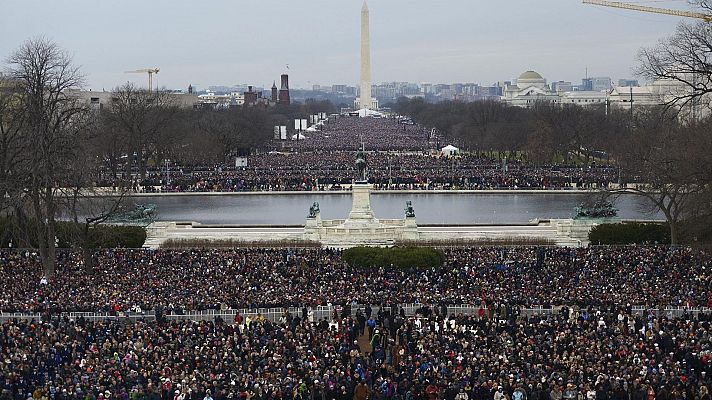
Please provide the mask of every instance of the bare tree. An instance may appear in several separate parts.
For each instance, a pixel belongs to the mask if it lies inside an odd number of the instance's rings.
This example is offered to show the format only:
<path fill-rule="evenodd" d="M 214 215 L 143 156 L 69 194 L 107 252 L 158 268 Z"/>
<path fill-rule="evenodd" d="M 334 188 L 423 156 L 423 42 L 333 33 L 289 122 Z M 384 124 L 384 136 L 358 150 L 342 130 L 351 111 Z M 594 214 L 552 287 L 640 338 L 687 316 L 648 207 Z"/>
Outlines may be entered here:
<path fill-rule="evenodd" d="M 407 113 L 419 123 L 427 127 L 434 127 L 445 134 L 447 138 L 460 144 L 462 148 L 477 151 L 497 151 L 501 157 L 522 156 L 519 151 L 526 148 L 537 149 L 535 157 L 540 162 L 550 162 L 557 156 L 569 162 L 572 154 L 581 155 L 587 164 L 590 160 L 594 150 L 610 151 L 616 141 L 608 139 L 625 127 L 624 120 L 605 116 L 603 108 L 586 107 L 570 104 L 553 104 L 549 102 L 536 102 L 531 109 L 521 108 L 494 101 L 478 101 L 470 103 L 448 101 L 435 104 L 427 103 L 420 99 L 409 101 L 402 99 L 395 105 L 400 112 Z M 541 152 L 543 143 L 552 148 Z M 547 154 L 551 154 L 551 159 L 542 160 Z"/>
<path fill-rule="evenodd" d="M 712 31 L 709 23 L 705 22 L 679 24 L 675 33 L 669 37 L 663 39 L 654 47 L 641 49 L 638 56 L 639 61 L 638 74 L 648 79 L 661 81 L 659 94 L 663 102 L 669 107 L 673 106 L 679 111 L 691 112 L 696 118 L 697 108 L 705 104 L 709 105 L 709 93 L 712 93 Z M 700 6 L 707 7 L 706 1 L 702 1 Z"/>
<path fill-rule="evenodd" d="M 538 120 L 534 122 L 533 132 L 529 136 L 524 148 L 527 152 L 529 161 L 538 164 L 547 164 L 554 158 L 555 146 L 553 142 L 553 134 L 552 129 L 548 124 L 541 120 Z"/>
<path fill-rule="evenodd" d="M 60 209 L 61 187 L 71 172 L 71 165 L 77 151 L 76 143 L 87 114 L 87 108 L 68 92 L 82 85 L 82 76 L 69 55 L 54 43 L 42 38 L 27 41 L 8 58 L 8 76 L 15 86 L 13 102 L 22 110 L 21 138 L 18 143 L 24 158 L 13 166 L 19 178 L 12 183 L 24 190 L 23 202 L 28 203 L 32 217 L 36 220 L 38 245 L 45 273 L 49 277 L 55 273 L 55 249 L 56 217 Z"/>
<path fill-rule="evenodd" d="M 94 256 L 96 240 L 91 234 L 100 224 L 104 223 L 123 210 L 126 197 L 129 189 L 128 185 L 119 184 L 112 190 L 96 186 L 96 182 L 104 160 L 103 155 L 107 148 L 107 144 L 104 140 L 106 125 L 102 124 L 102 114 L 92 114 L 83 130 L 79 134 L 76 144 L 77 151 L 75 157 L 71 160 L 70 173 L 66 176 L 62 190 L 63 208 L 71 218 L 72 224 L 66 224 L 67 229 L 64 233 L 70 245 L 82 253 L 85 272 L 92 273 L 94 269 Z"/>
<path fill-rule="evenodd" d="M 511 115 L 506 105 L 501 102 L 489 101 L 479 101 L 468 105 L 466 117 L 469 121 L 464 125 L 468 126 L 469 135 L 469 141 L 473 142 L 476 146 L 478 144 L 484 148 L 488 148 L 492 147 L 494 141 L 492 136 L 502 122 L 507 120 Z"/>
<path fill-rule="evenodd" d="M 188 136 L 189 142 L 185 146 L 197 155 L 203 152 L 194 145 L 210 144 L 207 148 L 214 152 L 213 156 L 221 162 L 238 150 L 245 150 L 264 147 L 271 137 L 271 129 L 275 123 L 269 114 L 261 109 L 253 107 L 239 107 L 234 109 L 222 110 L 206 110 L 198 111 L 194 117 L 196 130 L 191 131 L 195 134 Z M 195 137 L 196 133 L 201 137 Z"/>
<path fill-rule="evenodd" d="M 129 183 L 121 173 L 120 169 L 128 157 L 129 147 L 124 132 L 114 125 L 109 117 L 109 113 L 103 111 L 97 114 L 95 122 L 96 134 L 93 139 L 99 150 L 98 156 L 104 161 L 103 167 L 108 169 L 108 174 L 103 168 L 99 169 L 100 174 L 99 179 L 115 188 L 120 188 Z"/>
<path fill-rule="evenodd" d="M 220 111 L 212 110 L 203 110 L 196 116 L 195 121 L 196 131 L 200 133 L 203 138 L 210 141 L 219 161 L 224 161 L 229 154 L 238 146 L 238 128 L 234 122 L 234 119 L 229 118 L 230 111 L 224 110 Z"/>
<path fill-rule="evenodd" d="M 24 155 L 21 141 L 22 129 L 24 125 L 24 109 L 20 106 L 17 92 L 19 89 L 14 81 L 0 76 L 0 192 L 2 196 L 0 200 L 2 208 L 11 207 L 17 204 L 22 193 L 15 166 L 19 164 Z"/>
<path fill-rule="evenodd" d="M 680 243 L 683 224 L 700 210 L 700 199 L 709 198 L 710 184 L 710 156 L 712 149 L 712 141 L 704 129 L 693 129 L 679 123 L 677 119 L 660 110 L 651 110 L 647 113 L 638 115 L 635 127 L 628 137 L 624 139 L 617 157 L 627 175 L 635 175 L 641 184 L 608 191 L 609 194 L 632 194 L 646 198 L 651 202 L 653 211 L 657 210 L 663 214 L 669 226 L 672 245 Z"/>
<path fill-rule="evenodd" d="M 127 175 L 131 177 L 131 157 L 135 155 L 136 166 L 141 179 L 145 178 L 145 169 L 146 163 L 156 152 L 161 136 L 170 125 L 177 111 L 177 107 L 174 100 L 169 93 L 161 91 L 149 91 L 137 88 L 130 82 L 113 91 L 111 104 L 107 111 L 106 118 L 112 129 L 125 135 L 129 159 L 127 166 Z"/>

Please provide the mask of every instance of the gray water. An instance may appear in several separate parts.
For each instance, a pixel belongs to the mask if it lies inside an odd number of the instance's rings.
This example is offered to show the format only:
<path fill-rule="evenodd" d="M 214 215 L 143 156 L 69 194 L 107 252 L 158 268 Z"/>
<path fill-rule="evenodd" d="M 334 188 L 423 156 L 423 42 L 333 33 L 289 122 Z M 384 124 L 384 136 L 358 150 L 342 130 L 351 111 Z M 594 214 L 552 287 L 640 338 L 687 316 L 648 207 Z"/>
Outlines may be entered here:
<path fill-rule="evenodd" d="M 568 218 L 572 216 L 575 206 L 589 195 L 583 194 L 524 193 L 520 194 L 424 193 L 373 193 L 371 197 L 372 207 L 377 218 L 403 218 L 406 200 L 411 200 L 419 224 L 510 224 L 525 223 L 534 218 Z M 322 219 L 344 219 L 351 208 L 351 197 L 347 194 L 316 193 L 312 194 L 275 194 L 202 196 L 157 196 L 135 197 L 128 200 L 137 203 L 156 203 L 159 221 L 194 221 L 207 224 L 303 224 L 313 201 L 319 202 Z M 620 217 L 624 219 L 661 219 L 660 215 L 646 213 L 643 198 L 625 195 L 616 202 Z"/>

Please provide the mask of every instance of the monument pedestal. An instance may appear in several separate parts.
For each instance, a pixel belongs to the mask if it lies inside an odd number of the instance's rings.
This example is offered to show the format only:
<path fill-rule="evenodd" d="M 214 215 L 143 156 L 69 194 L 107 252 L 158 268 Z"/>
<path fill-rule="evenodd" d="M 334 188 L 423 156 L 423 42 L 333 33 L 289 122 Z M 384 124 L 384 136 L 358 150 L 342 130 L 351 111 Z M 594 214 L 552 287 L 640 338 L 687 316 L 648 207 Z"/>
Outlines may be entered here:
<path fill-rule="evenodd" d="M 570 219 L 554 219 L 550 220 L 551 225 L 556 228 L 556 232 L 559 237 L 565 237 L 577 242 L 579 246 L 585 246 L 589 245 L 589 234 L 592 228 L 603 223 L 619 223 L 621 219 L 613 217 L 614 218 L 592 218 Z"/>
<path fill-rule="evenodd" d="M 406 216 L 404 226 L 402 232 L 402 240 L 415 241 L 419 239 L 418 229 L 415 216 Z"/>
<path fill-rule="evenodd" d="M 306 221 L 305 227 L 304 240 L 318 241 L 320 240 L 319 231 L 322 225 L 322 220 L 319 212 L 318 211 L 314 217 L 308 217 Z"/>
<path fill-rule="evenodd" d="M 414 214 L 403 219 L 388 219 L 380 220 L 375 217 L 370 202 L 370 185 L 364 181 L 356 181 L 352 187 L 352 208 L 346 220 L 322 220 L 318 211 L 314 215 L 307 218 L 303 235 L 306 240 L 318 241 L 327 246 L 343 247 L 362 246 L 385 246 L 392 245 L 399 241 L 416 241 L 419 237 L 418 228 Z"/>
<path fill-rule="evenodd" d="M 344 222 L 343 226 L 364 227 L 377 227 L 380 223 L 375 217 L 372 210 L 370 202 L 370 186 L 367 182 L 357 181 L 352 186 L 352 208 L 346 221 Z"/>

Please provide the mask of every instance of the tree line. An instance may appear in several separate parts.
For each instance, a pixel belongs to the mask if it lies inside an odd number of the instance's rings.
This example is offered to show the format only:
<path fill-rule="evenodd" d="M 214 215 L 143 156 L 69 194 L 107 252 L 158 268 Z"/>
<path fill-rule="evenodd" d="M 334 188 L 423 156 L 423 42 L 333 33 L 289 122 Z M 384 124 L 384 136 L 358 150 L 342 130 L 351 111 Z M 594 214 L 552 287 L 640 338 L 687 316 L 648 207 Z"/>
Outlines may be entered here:
<path fill-rule="evenodd" d="M 181 165 L 213 165 L 225 162 L 234 156 L 267 150 L 273 135 L 273 127 L 279 125 L 291 126 L 292 120 L 323 112 L 331 113 L 336 110 L 330 102 L 308 100 L 303 103 L 262 107 L 243 106 L 226 109 L 200 108 L 185 108 L 178 105 L 176 96 L 165 92 L 150 92 L 128 83 L 113 90 L 111 106 L 98 115 L 96 130 L 103 157 L 114 179 L 121 175 L 121 166 L 126 169 L 124 176 L 130 175 L 132 169 L 137 170 L 142 178 L 147 165 L 155 165 L 165 160 L 179 161 Z"/>
<path fill-rule="evenodd" d="M 226 162 L 233 155 L 267 149 L 275 125 L 288 125 L 291 120 L 322 112 L 334 113 L 334 105 L 321 101 L 264 108 L 247 106 L 221 110 L 184 108 L 179 105 L 176 96 L 162 91 L 147 91 L 128 83 L 112 90 L 110 103 L 98 111 L 76 94 L 84 82 L 84 77 L 67 52 L 50 40 L 38 37 L 24 43 L 6 59 L 6 68 L 0 76 L 0 189 L 4 195 L 0 200 L 1 218 L 14 225 L 15 247 L 35 247 L 39 250 L 46 276 L 54 275 L 58 237 L 69 238 L 71 246 L 84 252 L 86 269 L 91 270 L 95 228 L 130 207 L 125 199 L 134 181 L 144 177 L 147 167 L 170 159 L 185 164 L 213 165 Z M 96 181 L 109 179 L 115 184 L 110 194 L 97 188 Z M 62 235 L 58 235 L 59 220 L 72 220 L 70 233 L 66 224 L 62 225 Z"/>
<path fill-rule="evenodd" d="M 637 195 L 648 199 L 652 210 L 662 213 L 669 227 L 672 244 L 712 237 L 710 226 L 712 219 L 712 117 L 710 112 L 695 119 L 682 118 L 680 109 L 664 105 L 640 109 L 634 113 L 613 110 L 607 113 L 599 108 L 584 108 L 574 105 L 535 104 L 531 109 L 512 107 L 500 102 L 488 101 L 470 103 L 452 102 L 430 104 L 423 101 L 401 99 L 397 106 L 398 111 L 409 115 L 424 126 L 436 128 L 446 139 L 458 144 L 466 151 L 481 152 L 495 152 L 536 164 L 570 163 L 575 159 L 583 165 L 589 165 L 595 161 L 609 163 L 619 168 L 621 187 L 604 189 L 602 196 Z"/>
<path fill-rule="evenodd" d="M 449 141 L 458 145 L 466 151 L 481 152 L 497 152 L 509 154 L 522 154 L 528 161 L 536 163 L 572 162 L 574 157 L 585 164 L 593 162 L 595 158 L 613 151 L 616 141 L 630 125 L 629 114 L 618 110 L 607 111 L 604 105 L 584 108 L 574 104 L 535 103 L 532 108 L 515 107 L 499 101 L 492 100 L 467 103 L 452 101 L 437 103 L 428 103 L 421 99 L 410 100 L 402 98 L 393 106 L 396 112 L 409 116 L 427 128 L 435 128 Z"/>
<path fill-rule="evenodd" d="M 635 113 L 603 106 L 582 108 L 575 105 L 534 104 L 531 109 L 514 108 L 495 101 L 470 103 L 450 102 L 430 104 L 418 99 L 412 100 L 401 99 L 393 106 L 396 111 L 410 116 L 423 125 L 437 129 L 448 139 L 471 151 L 495 151 L 506 154 L 523 154 L 527 160 L 536 163 L 568 162 L 575 157 L 588 165 L 596 156 L 606 154 L 606 160 L 619 166 L 622 182 L 633 180 L 644 184 L 604 190 L 602 196 L 632 194 L 647 198 L 652 205 L 652 210 L 663 214 L 670 229 L 670 243 L 712 241 L 712 116 L 712 23 L 705 21 L 680 23 L 672 35 L 660 39 L 657 45 L 639 50 L 637 74 L 659 84 L 660 106 L 641 109 Z M 712 10 L 712 4 L 706 0 L 690 1 L 708 15 Z"/>
<path fill-rule="evenodd" d="M 224 162 L 234 154 L 265 149 L 276 125 L 288 125 L 291 120 L 319 112 L 335 112 L 335 107 L 326 101 L 268 108 L 242 107 L 221 111 L 180 108 L 173 96 L 160 91 L 147 91 L 128 84 L 115 88 L 109 107 L 97 113 L 71 92 L 83 86 L 83 76 L 66 51 L 45 38 L 27 40 L 6 59 L 7 68 L 0 77 L 0 166 L 1 212 L 36 241 L 47 276 L 54 273 L 58 218 L 75 221 L 74 247 L 89 250 L 89 232 L 125 206 L 123 200 L 136 174 L 145 175 L 146 167 L 170 159 L 185 163 L 210 164 Z M 671 230 L 671 243 L 676 244 L 681 237 L 694 238 L 708 231 L 712 217 L 712 122 L 709 115 L 712 74 L 709 57 L 712 47 L 712 31 L 707 23 L 682 24 L 674 34 L 639 54 L 639 73 L 645 77 L 674 83 L 679 92 L 669 93 L 662 108 L 643 110 L 634 114 L 597 107 L 581 108 L 574 105 L 535 104 L 531 109 L 514 108 L 498 102 L 428 104 L 420 100 L 399 100 L 393 108 L 427 127 L 435 128 L 448 139 L 471 151 L 494 151 L 542 164 L 578 161 L 589 164 L 602 158 L 619 166 L 623 177 L 633 177 L 646 185 L 626 188 L 625 192 L 647 197 L 664 214 Z M 94 181 L 107 178 L 115 180 L 116 187 L 109 202 L 96 189 Z M 103 166 L 108 166 L 108 177 L 96 176 Z M 707 1 L 698 1 L 699 6 L 709 8 Z"/>

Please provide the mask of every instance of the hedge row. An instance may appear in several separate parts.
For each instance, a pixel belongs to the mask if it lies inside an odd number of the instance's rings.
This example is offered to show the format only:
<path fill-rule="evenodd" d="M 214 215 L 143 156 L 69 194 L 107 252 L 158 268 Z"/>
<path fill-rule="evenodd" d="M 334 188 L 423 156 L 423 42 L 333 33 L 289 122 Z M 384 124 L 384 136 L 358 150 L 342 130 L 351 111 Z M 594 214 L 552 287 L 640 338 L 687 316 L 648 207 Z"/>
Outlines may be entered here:
<path fill-rule="evenodd" d="M 649 223 L 617 223 L 615 224 L 603 224 L 595 226 L 589 233 L 589 240 L 591 244 L 600 245 L 616 245 L 639 244 L 670 244 L 670 232 L 667 224 Z"/>
<path fill-rule="evenodd" d="M 146 232 L 144 228 L 139 226 L 109 225 L 101 225 L 91 228 L 88 235 L 90 243 L 84 244 L 79 242 L 83 231 L 83 225 L 65 221 L 59 221 L 56 226 L 56 236 L 58 240 L 58 247 L 63 248 L 77 247 L 100 248 L 114 248 L 118 247 L 135 248 L 142 247 L 146 239 Z M 6 217 L 0 219 L 0 248 L 7 248 L 12 243 L 12 247 L 19 247 L 38 248 L 36 223 L 30 220 L 21 228 L 13 221 Z"/>
<path fill-rule="evenodd" d="M 145 228 L 140 226 L 120 225 L 100 225 L 91 229 L 89 235 L 92 239 L 91 248 L 115 248 L 119 247 L 130 248 L 139 248 L 143 246 L 147 236 Z"/>
<path fill-rule="evenodd" d="M 424 247 L 394 247 L 390 248 L 372 247 L 355 247 L 344 250 L 342 254 L 343 259 L 349 264 L 353 266 L 366 267 L 388 267 L 393 266 L 401 268 L 431 268 L 440 266 L 443 261 L 443 257 L 441 253 L 435 249 Z"/>

